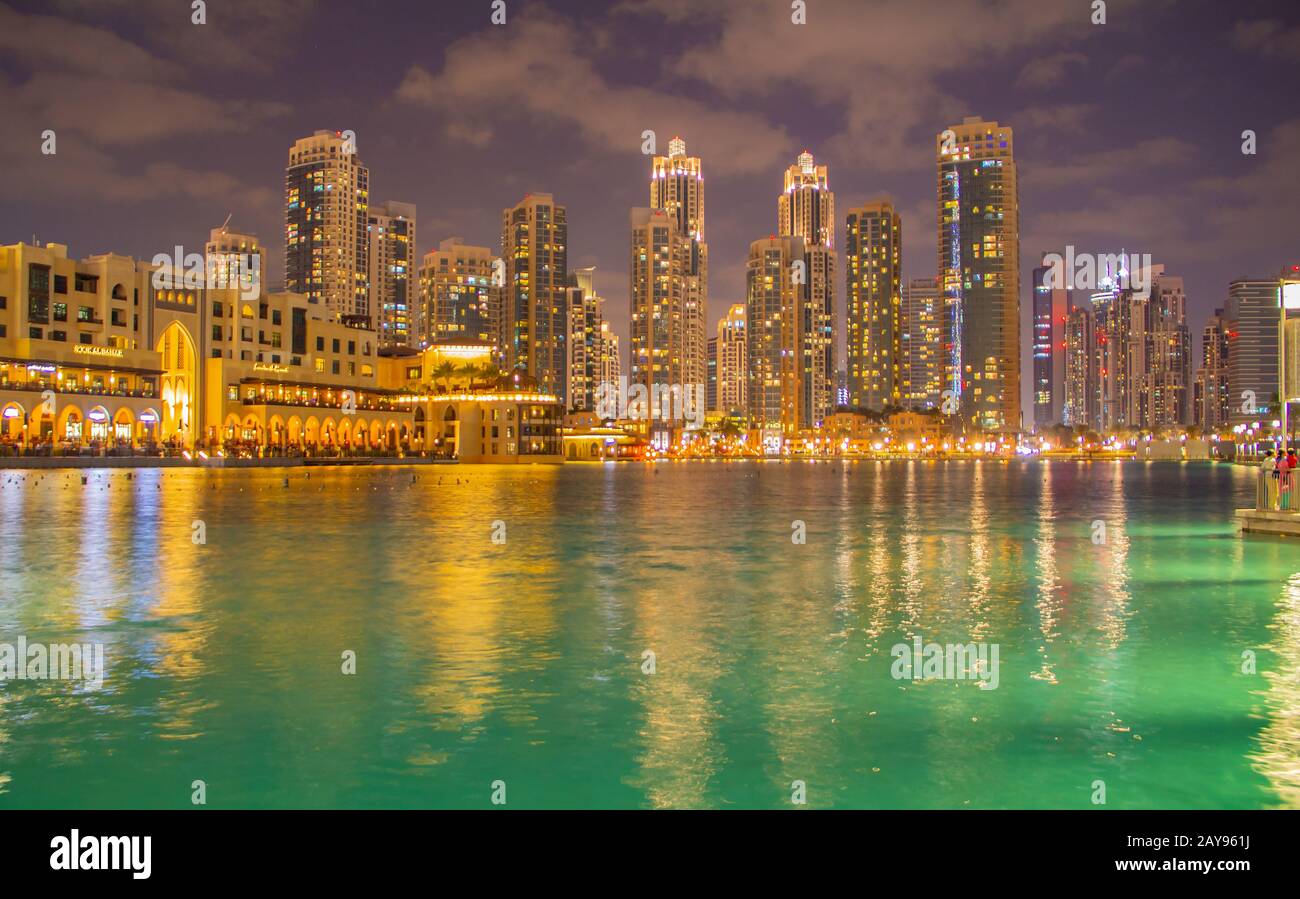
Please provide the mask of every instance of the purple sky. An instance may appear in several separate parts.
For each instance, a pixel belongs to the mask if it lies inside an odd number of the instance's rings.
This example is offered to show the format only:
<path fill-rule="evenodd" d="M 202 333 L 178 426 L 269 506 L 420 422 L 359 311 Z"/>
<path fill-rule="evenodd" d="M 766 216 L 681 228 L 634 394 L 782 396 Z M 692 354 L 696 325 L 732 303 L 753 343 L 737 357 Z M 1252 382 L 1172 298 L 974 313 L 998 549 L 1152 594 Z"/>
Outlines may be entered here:
<path fill-rule="evenodd" d="M 257 233 L 269 247 L 272 281 L 281 279 L 283 168 L 291 141 L 319 128 L 352 129 L 371 175 L 371 197 L 417 203 L 421 254 L 449 235 L 497 248 L 500 211 L 530 191 L 548 191 L 569 208 L 571 266 L 597 265 L 597 283 L 616 331 L 627 334 L 628 208 L 648 203 L 649 160 L 641 154 L 641 131 L 656 130 L 661 151 L 677 132 L 704 161 L 712 322 L 743 295 L 747 244 L 774 231 L 782 171 L 805 145 L 829 166 L 842 245 L 844 212 L 869 198 L 891 197 L 903 212 L 905 277 L 935 273 L 934 134 L 970 114 L 1014 127 L 1021 180 L 1025 417 L 1033 417 L 1028 400 L 1029 273 L 1040 251 L 1072 244 L 1081 252 L 1144 251 L 1187 281 L 1190 325 L 1196 335 L 1234 277 L 1275 275 L 1284 263 L 1299 261 L 1300 150 L 1300 5 L 1291 0 L 1108 0 L 1105 25 L 1092 25 L 1092 0 L 807 0 L 807 25 L 792 25 L 788 0 L 506 1 L 507 24 L 491 25 L 492 1 L 207 0 L 207 25 L 191 25 L 191 0 L 44 0 L 0 5 L 0 242 L 38 239 L 68 243 L 76 256 L 110 250 L 149 258 L 176 245 L 200 252 L 208 231 L 233 213 L 232 226 Z M 57 155 L 39 152 L 44 129 L 57 132 Z M 1258 134 L 1257 156 L 1240 152 L 1245 129 Z"/>

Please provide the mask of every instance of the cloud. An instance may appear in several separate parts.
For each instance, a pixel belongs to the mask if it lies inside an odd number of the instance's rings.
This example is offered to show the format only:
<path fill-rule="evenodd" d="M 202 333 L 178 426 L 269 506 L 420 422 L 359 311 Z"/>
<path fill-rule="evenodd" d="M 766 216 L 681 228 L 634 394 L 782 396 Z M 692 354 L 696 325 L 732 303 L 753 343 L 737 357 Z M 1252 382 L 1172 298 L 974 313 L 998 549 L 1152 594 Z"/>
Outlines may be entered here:
<path fill-rule="evenodd" d="M 1022 174 L 1020 181 L 1021 188 L 1040 189 L 1070 186 L 1074 187 L 1117 183 L 1141 174 L 1171 167 L 1187 165 L 1198 156 L 1196 145 L 1171 136 L 1143 140 L 1132 146 L 1076 155 L 1072 160 L 1058 160 L 1049 166 L 1038 167 Z"/>
<path fill-rule="evenodd" d="M 1232 44 L 1235 49 L 1245 52 L 1260 54 L 1267 58 L 1275 58 L 1300 60 L 1300 26 L 1288 28 L 1278 19 L 1266 19 L 1257 21 L 1236 23 L 1232 32 Z"/>
<path fill-rule="evenodd" d="M 1015 115 L 1013 120 L 1018 127 L 1025 127 L 1037 133 L 1049 131 L 1071 134 L 1083 133 L 1086 129 L 1086 122 L 1101 109 L 1097 104 L 1079 103 L 1081 104 L 1061 104 L 1026 108 Z"/>
<path fill-rule="evenodd" d="M 1063 52 L 1033 60 L 1025 65 L 1018 74 L 1016 81 L 1016 88 L 1031 90 L 1043 90 L 1057 86 L 1065 80 L 1071 66 L 1087 66 L 1087 58 L 1084 54 L 1076 52 Z"/>
<path fill-rule="evenodd" d="M 569 126 L 603 152 L 640 153 L 643 130 L 655 130 L 661 153 L 669 136 L 682 133 L 692 151 L 709 157 L 711 173 L 730 174 L 769 172 L 794 151 L 794 141 L 779 127 L 771 125 L 761 116 L 714 106 L 676 92 L 610 82 L 597 69 L 585 51 L 582 33 L 573 25 L 538 6 L 511 21 L 511 27 L 473 34 L 455 42 L 447 50 L 443 70 L 434 73 L 419 65 L 410 66 L 394 95 L 399 102 L 432 108 L 457 117 L 453 136 L 481 145 L 505 110 L 524 109 L 536 123 Z"/>
<path fill-rule="evenodd" d="M 33 68 L 51 66 L 63 70 L 122 79 L 165 79 L 179 76 L 180 66 L 155 56 L 136 44 L 121 38 L 110 31 L 63 19 L 56 16 L 19 13 L 7 5 L 0 5 L 0 51 L 24 67 Z"/>

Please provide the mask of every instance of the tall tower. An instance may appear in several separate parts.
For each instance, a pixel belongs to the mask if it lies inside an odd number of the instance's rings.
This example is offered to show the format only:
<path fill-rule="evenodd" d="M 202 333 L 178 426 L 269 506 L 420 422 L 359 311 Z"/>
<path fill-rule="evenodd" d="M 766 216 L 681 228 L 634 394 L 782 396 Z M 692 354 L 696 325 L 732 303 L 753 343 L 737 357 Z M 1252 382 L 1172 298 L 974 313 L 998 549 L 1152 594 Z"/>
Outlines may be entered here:
<path fill-rule="evenodd" d="M 716 364 L 717 386 L 715 409 L 727 413 L 745 414 L 747 407 L 747 336 L 745 304 L 734 304 L 718 323 L 716 341 Z"/>
<path fill-rule="evenodd" d="M 1231 282 L 1224 312 L 1229 324 L 1229 420 L 1231 424 L 1251 423 L 1270 414 L 1279 400 L 1279 349 L 1280 318 L 1277 279 L 1238 279 Z"/>
<path fill-rule="evenodd" d="M 901 218 L 890 202 L 878 202 L 850 210 L 847 216 L 846 257 L 846 301 L 848 406 L 879 411 L 887 406 L 900 406 L 903 400 L 903 374 L 901 303 Z"/>
<path fill-rule="evenodd" d="M 901 342 L 903 357 L 903 374 L 902 397 L 904 406 L 920 410 L 941 408 L 942 370 L 942 336 L 943 316 L 937 278 L 931 277 L 911 280 L 903 290 L 901 319 L 903 331 Z"/>
<path fill-rule="evenodd" d="M 808 346 L 807 333 L 810 280 L 797 275 L 800 265 L 807 271 L 811 255 L 827 253 L 824 248 L 808 247 L 802 237 L 774 236 L 751 243 L 747 267 L 746 330 L 748 378 L 747 393 L 750 429 L 758 430 L 765 446 L 798 436 L 799 431 L 812 426 L 813 413 L 810 403 L 815 393 L 802 349 Z"/>
<path fill-rule="evenodd" d="M 309 303 L 320 304 L 337 319 L 353 326 L 372 327 L 374 313 L 369 300 L 369 242 L 367 233 L 368 193 L 368 168 L 357 158 L 355 137 L 349 132 L 323 130 L 297 141 L 291 147 L 286 171 L 285 290 L 307 295 Z"/>
<path fill-rule="evenodd" d="M 567 219 L 565 207 L 556 204 L 549 193 L 528 194 L 513 207 L 503 211 L 502 252 L 505 265 L 504 322 L 506 367 L 535 379 L 537 385 L 543 392 L 566 398 L 566 320 L 565 291 L 567 275 Z"/>
<path fill-rule="evenodd" d="M 1011 128 L 971 116 L 936 136 L 938 236 L 938 267 L 947 323 L 945 387 L 959 397 L 962 420 L 971 426 L 997 431 L 1014 431 L 1020 427 L 1019 255 L 1018 186 Z"/>
<path fill-rule="evenodd" d="M 414 344 L 416 307 L 418 290 L 414 274 L 416 246 L 416 208 L 413 204 L 390 201 L 380 206 L 371 206 L 368 212 L 367 223 L 369 245 L 369 306 L 374 317 L 380 346 L 405 346 Z"/>
<path fill-rule="evenodd" d="M 567 409 L 595 410 L 598 387 L 601 382 L 602 356 L 608 332 L 604 329 L 603 300 L 594 290 L 595 267 L 586 267 L 575 270 L 570 276 L 566 290 L 567 314 L 569 332 L 567 342 L 567 382 L 568 386 Z"/>
<path fill-rule="evenodd" d="M 1229 423 L 1230 399 L 1228 373 L 1229 351 L 1229 324 L 1223 308 L 1214 310 L 1203 331 L 1201 366 L 1196 376 L 1193 405 L 1194 409 L 1193 420 L 1205 433 L 1213 433 L 1225 427 Z"/>
<path fill-rule="evenodd" d="M 669 143 L 669 156 L 653 156 L 650 184 L 650 208 L 665 210 L 675 221 L 678 232 L 690 242 L 687 266 L 683 274 L 682 319 L 682 384 L 703 385 L 707 379 L 707 343 L 708 247 L 704 237 L 704 189 L 701 158 L 687 155 L 685 141 L 676 135 Z"/>
<path fill-rule="evenodd" d="M 1063 423 L 1066 401 L 1065 373 L 1066 365 L 1066 342 L 1065 333 L 1072 308 L 1072 291 L 1066 287 L 1054 285 L 1051 278 L 1052 268 L 1045 263 L 1033 270 L 1032 283 L 1033 313 L 1033 378 L 1034 424 L 1039 429 Z"/>
<path fill-rule="evenodd" d="M 1065 394 L 1062 424 L 1072 427 L 1099 428 L 1098 414 L 1097 329 L 1092 307 L 1086 303 L 1073 306 L 1068 315 L 1065 333 Z"/>
<path fill-rule="evenodd" d="M 803 241 L 803 273 L 795 275 L 805 279 L 801 308 L 800 339 L 795 351 L 802 370 L 799 383 L 804 395 L 799 404 L 801 428 L 814 428 L 835 409 L 837 381 L 834 286 L 836 261 L 834 246 L 835 217 L 834 196 L 829 188 L 827 166 L 816 164 L 812 153 L 805 149 L 784 174 L 784 189 L 778 200 L 778 226 L 780 236 L 800 237 Z"/>
<path fill-rule="evenodd" d="M 630 275 L 631 370 L 628 383 L 645 385 L 648 397 L 662 395 L 663 391 L 682 390 L 687 385 L 704 385 L 708 373 L 687 372 L 687 319 L 684 311 L 691 288 L 691 259 L 696 243 L 678 228 L 676 216 L 664 209 L 635 208 L 631 210 Z M 668 415 L 669 410 L 658 407 L 651 410 L 651 417 Z"/>

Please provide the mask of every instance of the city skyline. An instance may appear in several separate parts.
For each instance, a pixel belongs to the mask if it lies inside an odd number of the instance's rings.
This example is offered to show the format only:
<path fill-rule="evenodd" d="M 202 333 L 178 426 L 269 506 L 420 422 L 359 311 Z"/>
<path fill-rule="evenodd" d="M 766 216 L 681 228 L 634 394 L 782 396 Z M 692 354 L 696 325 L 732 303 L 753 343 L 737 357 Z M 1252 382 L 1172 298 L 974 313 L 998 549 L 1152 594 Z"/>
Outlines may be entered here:
<path fill-rule="evenodd" d="M 37 238 L 70 244 L 79 256 L 108 250 L 148 258 L 179 243 L 195 247 L 224 217 L 265 244 L 272 281 L 282 269 L 277 171 L 289 143 L 322 128 L 352 129 L 372 178 L 371 197 L 412 202 L 422 213 L 416 259 L 450 236 L 495 248 L 501 210 L 527 192 L 550 192 L 569 209 L 571 267 L 599 266 L 612 329 L 627 336 L 626 214 L 642 203 L 650 158 L 642 153 L 643 131 L 654 130 L 660 155 L 679 133 L 710 172 L 708 335 L 729 306 L 743 300 L 746 248 L 766 231 L 780 170 L 805 146 L 831 168 L 841 210 L 891 198 L 902 217 L 903 280 L 932 276 L 933 192 L 932 141 L 947 124 L 973 114 L 1016 128 L 1022 209 L 1020 277 L 1021 409 L 1032 423 L 1029 274 L 1040 248 L 1071 245 L 1088 252 L 1146 251 L 1185 278 L 1189 326 L 1196 339 L 1235 278 L 1267 277 L 1291 259 L 1284 216 L 1296 187 L 1278 175 L 1300 120 L 1286 118 L 1283 85 L 1297 62 L 1285 35 L 1295 14 L 1279 3 L 1248 3 L 1226 10 L 1112 2 L 1106 25 L 1092 25 L 1084 7 L 1011 4 L 996 14 L 975 4 L 942 4 L 964 37 L 936 60 L 938 36 L 902 24 L 896 4 L 879 9 L 880 73 L 903 75 L 903 52 L 923 55 L 892 96 L 873 100 L 852 91 L 845 77 L 792 105 L 785 100 L 775 74 L 819 51 L 827 60 L 859 65 L 834 29 L 858 19 L 851 4 L 814 4 L 805 26 L 793 26 L 784 4 L 715 4 L 701 11 L 660 2 L 606 6 L 512 3 L 506 26 L 491 26 L 487 9 L 451 8 L 439 25 L 439 39 L 419 44 L 396 35 L 388 61 L 356 74 L 363 84 L 336 90 L 336 73 L 311 60 L 337 38 L 313 33 L 311 46 L 292 38 L 292 24 L 312 3 L 229 18 L 213 13 L 203 39 L 230 51 L 183 62 L 220 71 L 239 60 L 257 73 L 255 92 L 233 77 L 202 94 L 182 69 L 187 33 L 160 40 L 157 20 L 165 4 L 87 12 L 58 4 L 50 16 L 27 4 L 0 7 L 6 34 L 63 32 L 83 52 L 51 58 L 37 46 L 16 47 L 5 65 L 4 99 L 15 125 L 3 141 L 3 161 L 15 177 L 6 202 L 7 242 Z M 583 104 L 560 104 L 537 87 L 511 92 L 511 71 L 540 64 L 556 84 L 582 92 Z M 1230 49 L 1235 82 L 1225 85 L 1190 64 L 1199 46 Z M 740 39 L 780 41 L 792 60 L 744 63 L 734 48 Z M 185 112 L 142 127 L 137 102 L 143 95 Z M 1162 24 L 1177 20 L 1179 55 L 1157 54 Z M 80 104 L 99 96 L 86 83 L 98 75 L 113 80 L 113 95 L 89 110 Z M 647 46 L 673 47 L 658 63 L 627 49 L 632 32 Z M 40 156 L 38 135 L 48 126 L 58 133 L 58 154 Z M 475 76 L 474 61 L 489 52 L 500 58 L 492 76 Z M 1240 152 L 1247 128 L 1257 136 L 1257 154 Z M 108 47 L 114 50 L 112 72 L 101 71 Z M 334 8 L 344 23 L 361 11 Z M 314 77 L 294 79 L 295 63 Z M 698 88 L 678 97 L 680 82 Z"/>

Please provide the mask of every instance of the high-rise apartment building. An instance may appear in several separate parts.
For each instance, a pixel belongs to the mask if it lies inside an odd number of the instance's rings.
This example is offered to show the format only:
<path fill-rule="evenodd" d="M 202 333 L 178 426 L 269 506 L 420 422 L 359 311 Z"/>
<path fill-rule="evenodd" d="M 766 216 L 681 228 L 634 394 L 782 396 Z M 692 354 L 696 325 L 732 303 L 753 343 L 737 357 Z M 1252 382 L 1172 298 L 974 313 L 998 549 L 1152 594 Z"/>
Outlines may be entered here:
<path fill-rule="evenodd" d="M 828 249 L 806 243 L 803 237 L 783 236 L 759 240 L 751 244 L 747 269 L 746 332 L 748 381 L 747 402 L 751 429 L 759 430 L 765 446 L 798 436 L 800 431 L 817 427 L 834 392 L 834 371 L 809 365 L 821 354 L 814 351 L 820 341 L 810 331 L 816 318 L 810 314 L 812 280 L 799 274 L 827 264 Z"/>
<path fill-rule="evenodd" d="M 1279 332 L 1280 316 L 1277 279 L 1238 279 L 1231 282 L 1224 312 L 1229 328 L 1229 355 L 1228 366 L 1229 420 L 1231 424 L 1252 423 L 1268 415 L 1278 401 L 1279 387 Z"/>
<path fill-rule="evenodd" d="M 904 373 L 902 303 L 901 217 L 890 202 L 876 202 L 851 210 L 847 215 L 847 234 L 845 242 L 847 366 L 848 406 L 879 411 L 886 407 L 898 407 L 904 403 L 904 384 L 910 378 Z"/>
<path fill-rule="evenodd" d="M 716 398 L 709 409 L 728 413 L 746 414 L 748 395 L 746 304 L 733 304 L 717 326 L 717 335 L 714 339 L 717 380 Z"/>
<path fill-rule="evenodd" d="M 834 410 L 836 403 L 836 343 L 834 291 L 836 260 L 834 245 L 835 223 L 834 193 L 829 189 L 827 166 L 816 164 L 813 154 L 805 149 L 784 173 L 783 190 L 778 199 L 778 236 L 803 238 L 803 252 L 792 273 L 793 286 L 801 287 L 798 357 L 796 363 L 801 369 L 798 383 L 803 394 L 798 403 L 800 428 L 815 428 Z"/>
<path fill-rule="evenodd" d="M 1151 429 L 1178 427 L 1191 422 L 1191 367 L 1192 349 L 1190 332 L 1186 323 L 1186 296 L 1182 278 L 1164 273 L 1162 266 L 1155 266 L 1149 290 L 1142 304 L 1140 351 L 1140 363 L 1135 370 L 1140 373 L 1139 422 L 1141 427 Z"/>
<path fill-rule="evenodd" d="M 945 387 L 959 396 L 962 420 L 976 427 L 998 431 L 1013 431 L 1020 427 L 1019 249 L 1018 188 L 1012 129 L 971 116 L 936 136 L 938 221 L 938 268 L 950 338 L 945 341 Z"/>
<path fill-rule="evenodd" d="M 687 320 L 685 308 L 691 288 L 691 257 L 696 243 L 679 229 L 677 216 L 664 209 L 639 207 L 631 210 L 630 273 L 630 319 L 631 329 L 630 384 L 644 384 L 648 397 L 668 396 L 671 391 L 684 398 L 683 390 L 706 390 L 707 365 L 700 371 L 689 371 L 687 365 Z M 683 420 L 681 401 L 665 404 L 660 403 L 648 413 L 651 419 L 665 426 Z"/>
<path fill-rule="evenodd" d="M 1065 370 L 1064 405 L 1061 424 L 1072 427 L 1098 428 L 1098 379 L 1096 346 L 1097 328 L 1093 308 L 1086 302 L 1072 306 L 1068 314 L 1065 330 L 1064 366 Z"/>
<path fill-rule="evenodd" d="M 1219 308 L 1211 315 L 1203 330 L 1200 367 L 1196 375 L 1193 400 L 1193 421 L 1205 433 L 1212 433 L 1227 426 L 1229 422 L 1229 353 L 1230 349 L 1229 326 L 1224 309 Z"/>
<path fill-rule="evenodd" d="M 419 271 L 418 332 L 414 345 L 424 346 L 454 340 L 484 342 L 494 346 L 493 359 L 503 365 L 501 326 L 501 305 L 502 289 L 496 282 L 496 273 L 503 266 L 490 248 L 467 245 L 458 236 L 441 241 L 437 249 L 424 255 Z"/>
<path fill-rule="evenodd" d="M 528 375 L 546 393 L 563 398 L 566 394 L 565 378 L 567 361 L 566 340 L 567 334 L 566 313 L 567 253 L 568 237 L 566 208 L 556 204 L 551 194 L 528 194 L 514 207 L 503 210 L 502 253 L 505 264 L 504 308 L 505 362 L 507 368 Z"/>
<path fill-rule="evenodd" d="M 1072 291 L 1065 287 L 1053 285 L 1050 277 L 1052 269 L 1045 264 L 1033 270 L 1032 290 L 1033 306 L 1033 395 L 1035 428 L 1044 428 L 1064 422 L 1066 401 L 1066 342 L 1065 335 L 1072 306 Z"/>
<path fill-rule="evenodd" d="M 369 208 L 368 170 L 357 156 L 355 136 L 348 132 L 322 130 L 295 142 L 290 149 L 286 171 L 285 218 L 285 290 L 306 295 L 309 303 L 320 304 L 339 321 L 358 327 L 372 327 L 374 312 L 370 304 L 367 216 Z"/>
<path fill-rule="evenodd" d="M 603 358 L 608 331 L 604 329 L 603 298 L 596 293 L 594 285 L 595 267 L 585 267 L 571 273 L 566 293 L 568 309 L 567 372 L 568 395 L 566 408 L 572 410 L 592 410 L 596 408 Z"/>
<path fill-rule="evenodd" d="M 381 346 L 415 346 L 418 287 L 415 274 L 416 234 L 416 208 L 413 204 L 389 201 L 380 206 L 370 206 L 367 217 L 370 307 Z"/>
<path fill-rule="evenodd" d="M 668 156 L 653 156 L 650 183 L 650 208 L 664 210 L 674 219 L 679 233 L 689 241 L 689 252 L 683 274 L 681 308 L 683 384 L 704 384 L 707 379 L 708 352 L 707 347 L 708 247 L 704 237 L 704 186 L 701 157 L 687 155 L 685 142 L 679 135 L 670 139 Z"/>
<path fill-rule="evenodd" d="M 903 356 L 902 379 L 902 406 L 917 410 L 941 408 L 943 307 L 937 280 L 932 277 L 912 280 L 903 288 L 901 320 L 902 327 L 901 346 Z"/>

